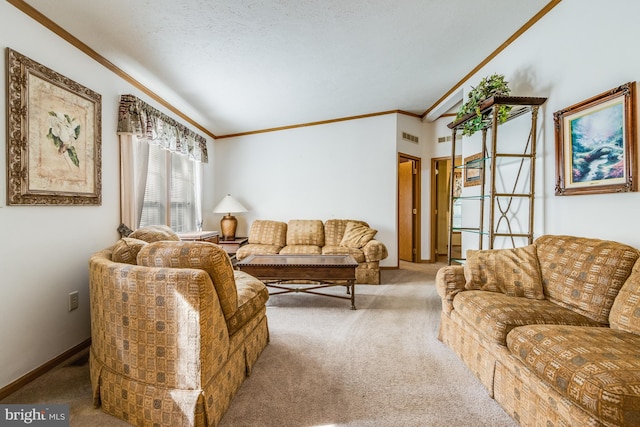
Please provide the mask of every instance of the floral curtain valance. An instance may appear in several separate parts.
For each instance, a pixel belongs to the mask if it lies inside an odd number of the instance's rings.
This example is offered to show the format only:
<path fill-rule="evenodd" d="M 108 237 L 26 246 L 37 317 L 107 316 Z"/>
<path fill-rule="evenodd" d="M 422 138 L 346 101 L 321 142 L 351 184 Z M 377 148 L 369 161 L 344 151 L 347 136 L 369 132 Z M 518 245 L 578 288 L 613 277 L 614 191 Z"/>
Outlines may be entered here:
<path fill-rule="evenodd" d="M 191 159 L 205 163 L 209 162 L 206 145 L 206 139 L 163 113 L 157 110 L 133 95 L 121 95 L 117 133 L 130 133 L 146 140 L 150 143 L 158 145 L 165 149 L 186 155 Z"/>

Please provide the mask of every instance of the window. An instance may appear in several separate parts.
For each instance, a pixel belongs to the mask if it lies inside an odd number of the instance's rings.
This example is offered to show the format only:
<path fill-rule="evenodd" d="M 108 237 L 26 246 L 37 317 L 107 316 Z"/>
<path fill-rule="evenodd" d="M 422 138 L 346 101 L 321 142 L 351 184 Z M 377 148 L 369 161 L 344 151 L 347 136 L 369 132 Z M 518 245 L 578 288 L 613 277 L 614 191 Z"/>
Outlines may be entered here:
<path fill-rule="evenodd" d="M 202 166 L 200 162 L 190 160 L 187 156 L 163 149 L 156 145 L 150 145 L 147 177 L 140 226 L 163 224 L 169 225 L 175 232 L 182 232 L 200 229 L 202 220 L 201 215 L 201 198 Z"/>

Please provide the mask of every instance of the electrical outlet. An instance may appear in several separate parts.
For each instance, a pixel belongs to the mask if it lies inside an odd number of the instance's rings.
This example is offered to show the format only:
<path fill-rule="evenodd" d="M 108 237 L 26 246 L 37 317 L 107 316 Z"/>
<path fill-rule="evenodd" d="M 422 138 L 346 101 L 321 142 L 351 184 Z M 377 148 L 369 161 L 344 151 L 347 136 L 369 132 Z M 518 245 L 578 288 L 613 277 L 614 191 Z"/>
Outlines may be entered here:
<path fill-rule="evenodd" d="M 68 311 L 72 311 L 78 308 L 79 304 L 79 296 L 78 291 L 74 291 L 74 292 L 69 293 L 69 304 Z"/>

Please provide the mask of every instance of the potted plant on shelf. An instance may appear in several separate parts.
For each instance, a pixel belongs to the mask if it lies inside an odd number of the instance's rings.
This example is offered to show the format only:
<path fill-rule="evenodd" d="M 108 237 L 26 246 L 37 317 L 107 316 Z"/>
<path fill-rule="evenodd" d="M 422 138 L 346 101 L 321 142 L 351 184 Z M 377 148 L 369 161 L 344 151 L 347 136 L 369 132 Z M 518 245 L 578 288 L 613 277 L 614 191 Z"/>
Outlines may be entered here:
<path fill-rule="evenodd" d="M 495 73 L 487 77 L 484 77 L 476 87 L 472 87 L 472 90 L 468 94 L 468 99 L 460 108 L 456 116 L 456 120 L 475 112 L 475 116 L 463 123 L 462 131 L 463 135 L 469 136 L 486 126 L 486 115 L 481 114 L 480 106 L 485 100 L 493 96 L 509 96 L 510 89 L 504 75 Z M 504 123 L 508 117 L 509 112 L 512 107 L 503 105 L 498 108 L 498 123 Z"/>

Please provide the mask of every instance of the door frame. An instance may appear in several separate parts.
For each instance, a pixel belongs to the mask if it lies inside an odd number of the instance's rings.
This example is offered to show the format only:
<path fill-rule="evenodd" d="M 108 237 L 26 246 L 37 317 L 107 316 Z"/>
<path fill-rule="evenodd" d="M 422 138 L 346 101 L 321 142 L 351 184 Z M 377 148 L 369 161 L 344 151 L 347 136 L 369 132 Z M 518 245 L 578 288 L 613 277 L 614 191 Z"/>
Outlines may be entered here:
<path fill-rule="evenodd" d="M 430 217 L 431 225 L 431 240 L 430 244 L 431 262 L 438 262 L 437 245 L 438 213 L 436 213 L 437 200 L 437 193 L 438 189 L 437 184 L 437 162 L 444 161 L 451 162 L 451 156 L 445 156 L 441 157 L 435 157 L 431 159 L 431 172 L 430 193 L 431 213 Z M 455 164 L 459 164 L 461 160 L 461 156 L 456 156 L 455 160 Z M 453 173 L 455 165 L 450 165 L 450 172 Z M 447 237 L 447 245 L 450 245 L 448 234 Z M 444 178 L 450 181 L 449 176 Z M 446 222 L 449 224 L 449 217 Z"/>
<path fill-rule="evenodd" d="M 399 257 L 400 239 L 399 225 L 400 221 L 400 203 L 399 172 L 399 165 L 403 159 L 414 161 L 415 171 L 412 175 L 412 192 L 414 209 L 417 211 L 412 217 L 412 232 L 413 237 L 412 246 L 416 251 L 412 254 L 412 262 L 422 262 L 421 257 L 421 220 L 421 158 L 404 153 L 398 152 L 397 159 L 397 181 L 396 220 L 397 239 L 398 257 L 398 264 L 400 261 Z"/>

